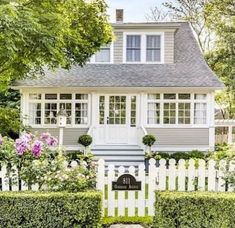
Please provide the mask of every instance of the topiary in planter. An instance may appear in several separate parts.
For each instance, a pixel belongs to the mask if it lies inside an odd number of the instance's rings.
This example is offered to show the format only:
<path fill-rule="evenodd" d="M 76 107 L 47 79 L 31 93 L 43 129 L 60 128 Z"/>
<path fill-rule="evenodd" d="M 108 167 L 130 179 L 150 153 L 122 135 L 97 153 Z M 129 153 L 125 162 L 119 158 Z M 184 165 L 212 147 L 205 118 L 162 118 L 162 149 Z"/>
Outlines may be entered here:
<path fill-rule="evenodd" d="M 151 135 L 145 135 L 142 140 L 143 144 L 148 147 L 148 151 L 146 152 L 150 153 L 151 151 L 151 147 L 156 141 L 156 140 L 155 136 Z"/>
<path fill-rule="evenodd" d="M 78 143 L 84 146 L 86 151 L 87 151 L 87 147 L 89 147 L 92 143 L 92 137 L 89 135 L 81 135 L 78 140 Z"/>
<path fill-rule="evenodd" d="M 142 141 L 144 145 L 151 147 L 156 141 L 156 140 L 155 136 L 151 135 L 146 135 L 144 136 Z"/>

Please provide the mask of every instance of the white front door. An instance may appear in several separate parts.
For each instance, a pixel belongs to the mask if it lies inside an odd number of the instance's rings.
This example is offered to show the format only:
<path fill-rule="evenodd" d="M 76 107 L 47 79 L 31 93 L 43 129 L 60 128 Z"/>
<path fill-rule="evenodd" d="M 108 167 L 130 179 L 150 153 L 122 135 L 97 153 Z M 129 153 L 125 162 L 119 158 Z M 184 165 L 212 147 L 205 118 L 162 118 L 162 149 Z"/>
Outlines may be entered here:
<path fill-rule="evenodd" d="M 100 95 L 99 98 L 99 132 L 99 139 L 98 141 L 102 144 L 137 144 L 137 134 L 136 123 L 137 105 L 136 107 L 137 101 L 137 95 Z"/>

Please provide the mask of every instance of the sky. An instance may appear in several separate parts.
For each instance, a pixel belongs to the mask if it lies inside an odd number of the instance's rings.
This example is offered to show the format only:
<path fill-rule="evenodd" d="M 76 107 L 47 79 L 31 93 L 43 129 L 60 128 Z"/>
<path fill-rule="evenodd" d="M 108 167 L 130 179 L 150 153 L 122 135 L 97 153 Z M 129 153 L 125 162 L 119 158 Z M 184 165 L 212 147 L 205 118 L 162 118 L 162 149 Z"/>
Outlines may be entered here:
<path fill-rule="evenodd" d="M 145 22 L 146 20 L 145 15 L 151 10 L 149 9 L 157 5 L 158 6 L 160 6 L 164 0 L 106 0 L 107 3 L 109 7 L 108 12 L 110 16 L 111 22 L 115 22 L 115 10 L 119 8 L 124 9 L 124 22 Z"/>

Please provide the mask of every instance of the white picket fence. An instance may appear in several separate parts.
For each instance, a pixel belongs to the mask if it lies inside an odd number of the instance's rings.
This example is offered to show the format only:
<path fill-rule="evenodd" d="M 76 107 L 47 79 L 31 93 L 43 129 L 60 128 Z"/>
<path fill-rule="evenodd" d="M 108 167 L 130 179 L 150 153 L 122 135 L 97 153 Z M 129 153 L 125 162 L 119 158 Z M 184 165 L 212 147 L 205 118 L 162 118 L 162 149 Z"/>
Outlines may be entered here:
<path fill-rule="evenodd" d="M 98 161 L 97 172 L 97 189 L 103 192 L 103 212 L 105 216 L 137 216 L 154 215 L 155 190 L 184 191 L 216 191 L 221 192 L 230 191 L 234 191 L 233 187 L 226 184 L 224 178 L 224 170 L 235 171 L 235 161 L 231 161 L 228 165 L 223 159 L 218 164 L 213 160 L 208 161 L 207 163 L 203 160 L 196 161 L 192 159 L 188 161 L 180 160 L 177 165 L 175 159 L 170 159 L 168 163 L 163 158 L 159 161 L 152 159 L 149 162 L 148 172 L 146 172 L 144 163 L 137 168 L 133 166 L 127 167 L 121 166 L 117 168 L 112 165 L 106 166 L 105 161 L 101 159 Z M 116 181 L 122 174 L 130 174 L 136 178 L 136 181 L 141 181 L 141 191 L 112 191 L 112 182 Z M 13 191 L 28 190 L 26 184 L 18 180 L 16 183 L 12 184 L 10 180 L 6 176 L 7 170 L 5 165 L 2 165 L 0 171 L 0 191 Z M 70 164 L 72 168 L 76 166 L 78 162 L 74 161 Z M 38 191 L 38 186 L 34 185 L 31 190 Z"/>
<path fill-rule="evenodd" d="M 226 186 L 224 178 L 224 171 L 228 166 L 230 171 L 235 170 L 235 162 L 230 162 L 226 168 L 226 161 L 221 160 L 217 166 L 215 160 L 211 160 L 207 163 L 203 160 L 199 160 L 197 164 L 194 159 L 187 162 L 181 159 L 177 165 L 175 159 L 170 159 L 169 164 L 163 159 L 160 160 L 158 165 L 156 167 L 156 160 L 152 159 L 149 162 L 149 173 L 146 172 L 144 164 L 141 164 L 137 169 L 131 165 L 127 170 L 121 165 L 116 171 L 113 165 L 109 165 L 106 171 L 104 160 L 98 160 L 97 187 L 98 189 L 103 192 L 103 207 L 105 216 L 143 216 L 147 215 L 152 216 L 154 215 L 155 190 L 184 191 L 215 191 L 222 192 L 235 190 L 230 186 Z M 117 180 L 123 173 L 128 173 L 134 176 L 137 181 L 141 181 L 141 191 L 112 191 L 112 182 Z"/>

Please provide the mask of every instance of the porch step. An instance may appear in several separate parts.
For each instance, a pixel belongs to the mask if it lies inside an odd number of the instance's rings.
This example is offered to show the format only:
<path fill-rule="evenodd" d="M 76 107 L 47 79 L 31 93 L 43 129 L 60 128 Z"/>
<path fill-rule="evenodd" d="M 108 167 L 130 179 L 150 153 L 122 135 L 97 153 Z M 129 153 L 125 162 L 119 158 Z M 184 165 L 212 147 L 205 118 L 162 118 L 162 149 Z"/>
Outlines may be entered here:
<path fill-rule="evenodd" d="M 111 164 L 113 164 L 115 167 L 122 166 L 126 167 L 131 166 L 137 166 L 144 163 L 144 150 L 137 146 L 123 146 L 111 147 L 104 146 L 103 148 L 101 147 L 96 147 L 92 149 L 92 153 L 94 154 L 96 160 L 103 159 L 105 160 L 105 165 L 107 166 Z"/>

